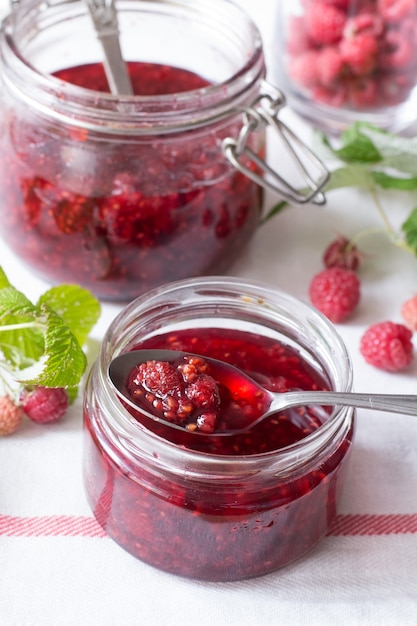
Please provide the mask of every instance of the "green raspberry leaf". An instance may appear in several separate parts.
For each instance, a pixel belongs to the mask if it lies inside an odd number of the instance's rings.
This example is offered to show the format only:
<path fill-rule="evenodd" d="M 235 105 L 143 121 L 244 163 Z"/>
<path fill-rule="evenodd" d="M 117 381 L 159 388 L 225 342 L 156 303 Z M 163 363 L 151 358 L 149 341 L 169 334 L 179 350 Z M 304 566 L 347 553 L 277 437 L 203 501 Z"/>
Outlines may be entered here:
<path fill-rule="evenodd" d="M 401 227 L 401 233 L 394 225 L 382 201 L 382 191 L 391 191 L 413 193 L 417 192 L 417 136 L 411 137 L 397 135 L 365 122 L 355 122 L 342 133 L 339 138 L 331 138 L 319 129 L 315 131 L 317 155 L 321 153 L 323 159 L 333 163 L 333 168 L 330 172 L 330 178 L 324 189 L 325 194 L 333 190 L 354 187 L 368 193 L 373 200 L 378 214 L 382 221 L 383 227 L 391 242 L 417 256 L 417 208 L 413 210 Z M 279 212 L 288 204 L 282 201 L 268 212 L 261 223 L 264 223 Z"/>
<path fill-rule="evenodd" d="M 373 185 L 373 177 L 367 168 L 362 165 L 356 165 L 353 164 L 349 165 L 343 166 L 332 171 L 330 179 L 325 188 L 325 192 L 340 188 L 351 187 L 356 187 L 368 190 L 372 189 Z"/>
<path fill-rule="evenodd" d="M 331 152 L 338 159 L 347 163 L 367 164 L 380 162 L 383 158 L 380 152 L 374 144 L 370 137 L 363 133 L 361 123 L 354 123 L 341 134 L 341 146 L 338 148 L 333 148 L 328 138 L 324 133 L 318 133 L 323 143 Z"/>
<path fill-rule="evenodd" d="M 0 289 L 4 288 L 5 287 L 11 286 L 8 279 L 1 266 L 0 267 Z"/>
<path fill-rule="evenodd" d="M 403 223 L 401 228 L 405 235 L 406 241 L 409 246 L 416 255 L 417 253 L 417 207 L 411 213 L 405 222 Z"/>
<path fill-rule="evenodd" d="M 0 350 L 8 361 L 18 368 L 25 367 L 40 358 L 44 350 L 43 331 L 37 327 L 36 318 L 36 309 L 28 299 L 20 292 L 10 286 L 0 289 Z"/>
<path fill-rule="evenodd" d="M 90 332 L 98 320 L 100 315 L 101 309 L 98 300 L 87 290 L 77 285 L 60 285 L 50 289 L 39 298 L 38 305 L 46 304 L 59 315 L 74 335 L 81 346 L 83 346 Z"/>
<path fill-rule="evenodd" d="M 417 137 L 403 137 L 380 129 L 369 124 L 361 123 L 361 132 L 371 141 L 382 157 L 382 163 L 384 167 L 391 168 L 395 171 L 402 172 L 406 174 L 417 175 Z"/>
<path fill-rule="evenodd" d="M 26 385 L 39 385 L 51 387 L 74 387 L 78 385 L 86 367 L 86 357 L 79 343 L 62 318 L 46 305 L 42 303 L 38 310 L 45 329 L 44 339 L 45 343 L 44 355 L 30 368 L 22 370 L 15 378 Z"/>
<path fill-rule="evenodd" d="M 396 177 L 380 171 L 376 171 L 371 173 L 374 180 L 377 185 L 384 189 L 390 189 L 404 191 L 412 191 L 417 190 L 417 176 L 404 178 L 405 177 Z"/>
<path fill-rule="evenodd" d="M 0 359 L 5 359 L 12 368 L 15 379 L 25 385 L 40 385 L 48 387 L 66 387 L 71 400 L 75 398 L 79 384 L 86 368 L 87 360 L 82 348 L 90 331 L 100 316 L 100 303 L 90 292 L 76 285 L 63 285 L 51 288 L 40 297 L 37 304 L 32 304 L 24 294 L 13 287 L 0 266 Z"/>
<path fill-rule="evenodd" d="M 285 208 L 291 205 L 286 201 L 282 201 L 272 207 L 261 220 L 261 224 L 265 223 L 267 221 L 271 218 L 279 213 Z"/>
<path fill-rule="evenodd" d="M 28 298 L 24 294 L 20 292 L 10 285 L 7 285 L 0 289 L 0 319 L 5 316 L 23 308 L 29 308 L 34 309 L 34 307 Z"/>

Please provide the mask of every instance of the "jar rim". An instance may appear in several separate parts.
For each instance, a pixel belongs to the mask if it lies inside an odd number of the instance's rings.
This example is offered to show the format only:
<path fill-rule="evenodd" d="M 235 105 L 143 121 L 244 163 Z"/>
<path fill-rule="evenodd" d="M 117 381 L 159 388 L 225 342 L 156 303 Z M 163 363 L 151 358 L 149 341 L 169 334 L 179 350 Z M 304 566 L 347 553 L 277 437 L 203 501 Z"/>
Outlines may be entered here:
<path fill-rule="evenodd" d="M 160 5 L 168 10 L 171 6 L 195 17 L 199 14 L 224 35 L 221 19 L 226 11 L 230 11 L 228 26 L 228 37 L 238 37 L 239 20 L 244 23 L 251 36 L 250 47 L 240 66 L 224 81 L 201 88 L 169 95 L 117 95 L 95 91 L 66 82 L 50 74 L 43 73 L 25 58 L 14 38 L 15 31 L 24 16 L 42 15 L 50 8 L 55 10 L 68 4 L 73 6 L 81 4 L 77 15 L 88 16 L 87 5 L 79 0 L 59 0 L 46 5 L 39 0 L 14 3 L 15 9 L 2 20 L 0 35 L 0 52 L 4 65 L 12 70 L 10 77 L 5 73 L 4 81 L 10 89 L 48 116 L 71 125 L 113 133 L 130 132 L 137 134 L 148 134 L 152 132 L 170 132 L 196 127 L 225 118 L 244 108 L 254 98 L 253 94 L 266 74 L 262 40 L 258 27 L 244 10 L 229 0 L 200 0 L 196 10 L 194 0 L 159 0 L 150 2 L 146 0 L 123 0 L 118 7 L 118 11 L 132 11 L 157 10 Z"/>
<path fill-rule="evenodd" d="M 127 337 L 121 338 L 120 331 L 121 324 L 129 330 L 137 316 L 138 310 L 143 306 L 150 308 L 157 304 L 162 295 L 166 296 L 166 301 L 173 302 L 176 294 L 186 300 L 186 289 L 200 290 L 208 294 L 213 293 L 217 290 L 233 290 L 237 293 L 241 292 L 242 299 L 249 303 L 249 299 L 254 298 L 250 306 L 270 308 L 268 296 L 272 294 L 285 307 L 294 307 L 299 312 L 303 311 L 308 314 L 311 328 L 322 341 L 332 341 L 331 349 L 333 358 L 337 360 L 337 366 L 341 368 L 341 391 L 350 391 L 353 383 L 353 373 L 351 360 L 344 342 L 335 328 L 326 317 L 307 303 L 269 284 L 253 280 L 244 280 L 237 277 L 211 276 L 176 281 L 156 288 L 137 298 L 125 307 L 112 321 L 105 335 L 96 364 L 99 369 L 99 382 L 109 389 L 110 385 L 107 370 L 111 358 L 129 349 Z M 219 463 L 234 470 L 236 465 L 243 464 L 239 472 L 261 466 L 269 468 L 283 465 L 287 471 L 290 459 L 299 461 L 299 453 L 307 448 L 320 449 L 337 433 L 342 425 L 354 412 L 346 407 L 334 408 L 325 423 L 310 434 L 293 444 L 273 451 L 250 455 L 219 455 L 183 448 L 153 433 L 137 422 L 121 404 L 114 393 L 109 399 L 112 410 L 120 414 L 119 426 L 125 422 L 131 434 L 147 438 L 152 445 L 153 455 L 175 454 L 179 452 L 183 457 L 196 462 L 201 461 L 208 467 L 214 467 Z"/>

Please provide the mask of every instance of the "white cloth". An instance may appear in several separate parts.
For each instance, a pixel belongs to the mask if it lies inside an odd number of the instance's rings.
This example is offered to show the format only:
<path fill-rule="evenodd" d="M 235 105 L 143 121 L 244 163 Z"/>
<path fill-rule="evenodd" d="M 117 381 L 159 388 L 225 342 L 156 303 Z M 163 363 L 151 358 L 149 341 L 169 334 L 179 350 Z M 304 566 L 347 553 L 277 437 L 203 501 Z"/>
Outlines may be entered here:
<path fill-rule="evenodd" d="M 129 626 L 145 624 L 159 626 L 241 626 L 286 624 L 320 626 L 410 626 L 417 623 L 417 418 L 358 410 L 357 433 L 338 519 L 333 531 L 305 558 L 274 574 L 243 582 L 224 584 L 193 582 L 162 573 L 134 559 L 98 530 L 85 499 L 81 475 L 82 424 L 80 398 L 62 423 L 43 428 L 27 423 L 14 436 L 0 439 L 0 625 L 5 626 Z M 330 193 L 326 207 L 290 208 L 260 230 L 229 274 L 266 281 L 305 300 L 312 273 L 321 269 L 321 253 L 336 231 L 351 235 L 379 221 L 371 200 L 354 190 Z M 358 350 L 359 339 L 366 325 L 385 318 L 400 321 L 400 304 L 417 290 L 417 259 L 391 245 L 383 235 L 367 240 L 371 246 L 362 270 L 363 296 L 358 314 L 347 323 L 337 326 L 352 355 L 356 391 L 416 393 L 417 360 L 405 374 L 386 374 L 365 364 Z M 1 244 L 0 263 L 14 284 L 34 299 L 47 288 Z M 271 56 L 272 22 L 276 2 L 269 0 L 241 0 L 241 4 L 252 14 L 262 30 L 267 51 Z M 92 334 L 90 360 L 94 358 L 98 343 L 121 306 L 104 304 L 102 318 Z M 294 129 L 307 138 L 309 129 L 288 111 L 288 119 Z M 390 198 L 399 222 L 406 209 L 403 198 Z M 273 155 L 273 165 L 279 167 L 280 154 Z M 276 200 L 268 196 L 269 207 Z"/>

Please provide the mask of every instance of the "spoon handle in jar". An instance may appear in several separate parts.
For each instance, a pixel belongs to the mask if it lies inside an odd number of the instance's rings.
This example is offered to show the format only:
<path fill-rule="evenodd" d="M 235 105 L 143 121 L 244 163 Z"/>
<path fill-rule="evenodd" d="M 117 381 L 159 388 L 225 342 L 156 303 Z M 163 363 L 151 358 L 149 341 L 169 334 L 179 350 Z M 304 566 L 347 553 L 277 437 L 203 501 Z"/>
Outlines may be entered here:
<path fill-rule="evenodd" d="M 104 55 L 104 66 L 111 93 L 114 95 L 132 95 L 133 91 L 130 79 L 120 46 L 117 13 L 114 0 L 86 0 L 87 4 L 98 38 L 101 43 Z"/>
<path fill-rule="evenodd" d="M 417 415 L 417 395 L 349 393 L 325 391 L 298 391 L 277 394 L 271 404 L 269 413 L 278 411 L 293 406 L 309 405 L 335 406 L 339 405 L 381 411 L 411 415 Z"/>

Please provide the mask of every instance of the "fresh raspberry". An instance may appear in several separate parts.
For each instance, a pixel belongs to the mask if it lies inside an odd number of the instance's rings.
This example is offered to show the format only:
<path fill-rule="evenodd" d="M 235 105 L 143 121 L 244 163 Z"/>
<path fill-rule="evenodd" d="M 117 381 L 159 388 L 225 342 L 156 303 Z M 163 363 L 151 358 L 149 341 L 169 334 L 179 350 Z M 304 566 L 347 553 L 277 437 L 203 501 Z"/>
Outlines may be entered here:
<path fill-rule="evenodd" d="M 287 50 L 290 55 L 298 55 L 304 52 L 310 48 L 310 42 L 306 30 L 304 16 L 296 16 L 290 15 L 288 22 L 288 32 L 286 38 L 286 46 Z"/>
<path fill-rule="evenodd" d="M 327 45 L 336 43 L 341 39 L 346 20 L 346 16 L 344 12 L 335 6 L 327 4 L 323 4 L 318 2 L 310 2 L 306 10 L 305 18 L 308 35 L 315 44 L 322 45 Z"/>
<path fill-rule="evenodd" d="M 335 83 L 342 73 L 344 66 L 344 61 L 337 46 L 326 46 L 320 50 L 317 62 L 317 74 L 319 82 L 326 87 L 331 87 Z"/>
<path fill-rule="evenodd" d="M 395 72 L 384 77 L 379 82 L 379 87 L 381 95 L 381 98 L 386 105 L 394 105 L 405 100 L 410 92 L 415 86 L 415 80 L 407 72 L 403 73 Z"/>
<path fill-rule="evenodd" d="M 403 304 L 401 308 L 401 314 L 404 321 L 408 328 L 413 331 L 417 331 L 417 295 L 412 297 L 405 302 Z"/>
<path fill-rule="evenodd" d="M 413 345 L 411 340 L 412 334 L 411 330 L 404 325 L 388 321 L 373 324 L 368 328 L 363 335 L 360 341 L 360 352 L 368 363 L 380 369 L 393 372 L 407 368 L 413 360 Z"/>
<path fill-rule="evenodd" d="M 52 388 L 39 386 L 30 391 L 24 390 L 21 395 L 23 409 L 28 418 L 39 424 L 52 423 L 61 419 L 66 413 L 68 406 L 68 396 L 67 391 L 63 388 Z"/>
<path fill-rule="evenodd" d="M 294 81 L 304 87 L 309 88 L 313 87 L 319 83 L 319 60 L 320 56 L 318 50 L 307 50 L 299 55 L 295 56 L 289 60 L 288 69 L 289 74 Z"/>
<path fill-rule="evenodd" d="M 365 34 L 372 35 L 377 37 L 381 36 L 384 30 L 384 23 L 381 16 L 372 12 L 365 12 L 347 18 L 343 34 L 343 39 L 352 39 L 359 34 Z"/>
<path fill-rule="evenodd" d="M 406 68 L 415 62 L 415 45 L 414 41 L 410 40 L 406 33 L 399 31 L 390 31 L 385 34 L 385 37 L 380 46 L 379 59 L 379 63 L 382 68 L 393 70 L 391 69 Z"/>
<path fill-rule="evenodd" d="M 378 6 L 378 10 L 386 22 L 395 23 L 401 22 L 403 20 L 407 17 L 416 13 L 416 7 L 415 0 L 378 0 L 377 4 Z"/>
<path fill-rule="evenodd" d="M 323 262 L 326 268 L 335 267 L 339 267 L 355 271 L 360 267 L 361 255 L 356 246 L 351 243 L 347 238 L 339 234 L 337 238 L 330 243 L 325 250 L 323 256 Z"/>
<path fill-rule="evenodd" d="M 19 428 L 23 415 L 23 410 L 20 405 L 16 405 L 10 397 L 6 396 L 0 396 L 0 436 L 6 436 L 14 433 Z"/>
<path fill-rule="evenodd" d="M 338 267 L 327 268 L 314 276 L 311 282 L 309 293 L 312 304 L 325 315 L 331 321 L 336 323 L 344 320 L 350 316 L 358 304 L 360 297 L 360 282 L 356 274 L 350 270 Z"/>
<path fill-rule="evenodd" d="M 357 109 L 368 109 L 373 107 L 377 104 L 378 98 L 378 83 L 376 78 L 366 77 L 357 77 L 347 82 L 347 97 L 351 106 Z"/>
<path fill-rule="evenodd" d="M 375 68 L 377 63 L 378 43 L 377 38 L 370 34 L 363 33 L 357 35 L 350 39 L 344 39 L 340 44 L 340 51 L 342 59 L 349 67 L 353 74 L 361 76 L 371 73 Z"/>
<path fill-rule="evenodd" d="M 405 18 L 401 23 L 400 28 L 402 33 L 411 41 L 415 42 L 417 35 L 417 22 L 416 15 Z M 417 4 L 416 6 L 416 13 L 417 11 Z"/>
<path fill-rule="evenodd" d="M 347 97 L 348 93 L 346 88 L 342 85 L 338 85 L 337 87 L 326 87 L 319 85 L 313 89 L 312 94 L 313 99 L 318 102 L 334 107 L 339 108 L 345 105 L 347 101 Z"/>

